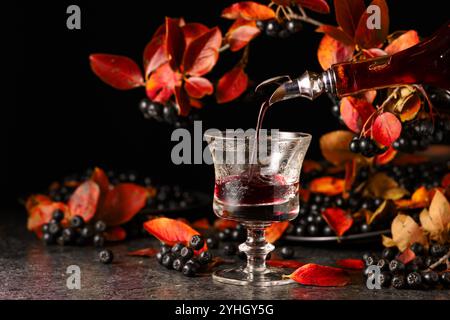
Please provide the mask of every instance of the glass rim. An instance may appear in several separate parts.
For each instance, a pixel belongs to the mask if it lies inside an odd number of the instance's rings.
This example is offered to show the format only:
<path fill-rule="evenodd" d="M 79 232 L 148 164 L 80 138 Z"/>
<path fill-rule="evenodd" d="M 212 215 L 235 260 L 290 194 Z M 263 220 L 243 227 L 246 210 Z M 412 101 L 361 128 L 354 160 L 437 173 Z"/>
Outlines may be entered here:
<path fill-rule="evenodd" d="M 301 132 L 285 131 L 278 131 L 278 137 L 274 139 L 274 141 L 278 140 L 287 141 L 298 141 L 307 138 L 312 139 L 312 135 L 308 133 Z M 240 137 L 237 136 L 229 137 L 226 135 L 227 131 L 225 130 L 218 130 L 214 132 L 205 132 L 204 135 L 205 138 L 213 138 L 223 140 L 229 140 L 240 141 L 252 138 L 247 135 L 244 135 Z M 268 135 L 261 137 L 265 140 L 272 140 L 272 136 Z"/>

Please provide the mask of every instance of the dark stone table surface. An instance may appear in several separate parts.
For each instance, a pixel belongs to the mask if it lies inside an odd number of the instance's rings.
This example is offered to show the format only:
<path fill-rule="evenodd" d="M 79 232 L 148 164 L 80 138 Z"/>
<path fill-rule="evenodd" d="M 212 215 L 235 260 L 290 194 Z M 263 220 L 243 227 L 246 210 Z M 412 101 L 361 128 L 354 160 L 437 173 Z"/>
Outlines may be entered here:
<path fill-rule="evenodd" d="M 419 291 L 407 290 L 368 290 L 359 272 L 352 273 L 352 284 L 346 287 L 336 288 L 310 287 L 294 284 L 270 288 L 258 288 L 227 285 L 214 282 L 210 275 L 193 278 L 187 278 L 175 271 L 170 271 L 159 265 L 154 258 L 131 257 L 126 255 L 128 251 L 157 245 L 155 241 L 148 239 L 134 240 L 111 246 L 115 256 L 114 264 L 104 265 L 97 261 L 96 249 L 89 247 L 46 247 L 25 229 L 25 211 L 17 212 L 1 212 L 0 220 L 0 299 L 236 299 L 240 300 L 253 299 L 317 299 L 321 300 L 336 299 L 450 299 L 450 290 Z M 313 262 L 330 265 L 340 258 L 358 258 L 366 248 L 331 247 L 325 248 L 307 246 L 296 246 L 296 258 L 303 262 Z M 69 290 L 66 285 L 67 276 L 66 268 L 71 265 L 78 265 L 81 270 L 81 290 Z"/>

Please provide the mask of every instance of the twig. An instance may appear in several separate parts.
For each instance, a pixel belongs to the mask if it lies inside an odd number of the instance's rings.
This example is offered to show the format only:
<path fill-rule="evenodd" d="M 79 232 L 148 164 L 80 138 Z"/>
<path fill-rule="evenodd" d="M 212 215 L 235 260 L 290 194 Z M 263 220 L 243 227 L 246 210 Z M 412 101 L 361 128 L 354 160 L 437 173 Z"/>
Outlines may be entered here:
<path fill-rule="evenodd" d="M 319 26 L 323 25 L 323 23 L 314 19 L 309 17 L 304 10 L 299 4 L 298 6 L 297 6 L 300 12 L 300 15 L 293 12 L 290 12 L 289 17 L 291 18 L 305 22 L 319 27 Z"/>
<path fill-rule="evenodd" d="M 221 53 L 229 49 L 230 47 L 230 46 L 228 43 L 224 45 L 220 48 L 219 49 L 219 53 Z"/>
<path fill-rule="evenodd" d="M 438 261 L 428 267 L 427 271 L 431 271 L 432 270 L 441 264 L 445 262 L 446 262 L 446 260 L 450 258 L 450 249 L 445 255 L 441 257 Z"/>
<path fill-rule="evenodd" d="M 385 105 L 391 100 L 395 97 L 397 96 L 398 92 L 399 90 L 400 92 L 401 87 L 396 87 L 394 90 L 386 99 L 382 104 L 379 109 L 382 110 L 384 110 Z"/>

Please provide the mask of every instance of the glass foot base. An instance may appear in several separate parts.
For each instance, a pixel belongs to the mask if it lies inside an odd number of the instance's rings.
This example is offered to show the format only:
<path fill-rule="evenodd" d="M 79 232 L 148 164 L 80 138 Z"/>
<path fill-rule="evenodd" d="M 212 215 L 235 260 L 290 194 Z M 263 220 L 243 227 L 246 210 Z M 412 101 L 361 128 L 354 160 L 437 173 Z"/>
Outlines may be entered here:
<path fill-rule="evenodd" d="M 287 274 L 285 270 L 274 268 L 267 268 L 266 272 L 262 273 L 250 273 L 246 271 L 244 267 L 228 269 L 219 270 L 213 273 L 213 280 L 224 283 L 228 284 L 239 285 L 247 285 L 263 287 L 290 284 L 294 282 L 294 281 L 288 278 L 283 278 L 283 275 Z"/>

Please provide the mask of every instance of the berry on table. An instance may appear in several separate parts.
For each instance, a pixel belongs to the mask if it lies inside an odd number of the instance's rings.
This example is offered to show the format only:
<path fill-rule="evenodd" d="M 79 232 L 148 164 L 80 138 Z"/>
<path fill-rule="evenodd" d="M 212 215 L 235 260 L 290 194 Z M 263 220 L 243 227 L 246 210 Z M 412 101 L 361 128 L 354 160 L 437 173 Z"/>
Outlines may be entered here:
<path fill-rule="evenodd" d="M 96 222 L 94 227 L 96 232 L 99 233 L 106 231 L 107 226 L 106 225 L 104 221 L 100 220 Z"/>
<path fill-rule="evenodd" d="M 105 238 L 103 236 L 96 234 L 98 235 L 95 235 L 93 239 L 93 243 L 95 247 L 99 248 L 103 247 L 105 242 Z"/>
<path fill-rule="evenodd" d="M 391 284 L 392 279 L 392 275 L 388 272 L 381 272 L 379 276 L 379 280 L 380 286 L 385 288 L 390 286 Z"/>
<path fill-rule="evenodd" d="M 182 271 L 183 275 L 190 277 L 191 277 L 195 276 L 198 270 L 198 268 L 196 264 L 192 263 L 187 263 L 183 266 Z"/>
<path fill-rule="evenodd" d="M 48 228 L 48 233 L 55 236 L 59 234 L 62 230 L 62 229 L 59 223 L 54 222 L 50 222 Z"/>
<path fill-rule="evenodd" d="M 430 247 L 429 251 L 432 256 L 439 257 L 443 256 L 448 250 L 447 249 L 444 245 L 438 244 L 434 244 Z"/>
<path fill-rule="evenodd" d="M 421 275 L 417 272 L 412 272 L 408 274 L 406 278 L 406 281 L 409 287 L 416 289 L 420 288 L 422 284 L 422 279 Z"/>
<path fill-rule="evenodd" d="M 391 284 L 393 288 L 398 289 L 402 289 L 405 287 L 406 283 L 405 277 L 402 275 L 394 275 L 396 276 L 392 277 Z"/>
<path fill-rule="evenodd" d="M 113 252 L 110 250 L 106 249 L 99 252 L 99 259 L 101 263 L 105 264 L 109 264 L 113 261 L 114 255 L 113 257 Z"/>
<path fill-rule="evenodd" d="M 71 227 L 75 228 L 79 228 L 83 227 L 85 223 L 83 218 L 81 216 L 77 215 L 73 217 L 70 222 Z"/>
<path fill-rule="evenodd" d="M 405 270 L 405 266 L 401 261 L 394 259 L 389 264 L 389 270 L 394 273 L 399 273 L 404 271 Z"/>
<path fill-rule="evenodd" d="M 172 264 L 172 268 L 177 271 L 181 271 L 184 266 L 184 259 L 180 258 L 176 258 L 173 262 Z"/>
<path fill-rule="evenodd" d="M 173 263 L 175 259 L 173 254 L 169 253 L 166 253 L 163 257 L 162 259 L 162 263 L 161 264 L 167 268 L 170 269 L 173 267 Z"/>
<path fill-rule="evenodd" d="M 94 230 L 92 226 L 91 225 L 87 225 L 81 229 L 80 233 L 81 237 L 85 238 L 86 239 L 91 239 L 94 235 Z"/>
<path fill-rule="evenodd" d="M 162 246 L 161 244 L 160 251 L 163 255 L 164 255 L 170 252 L 171 251 L 171 247 L 165 244 L 163 244 Z"/>
<path fill-rule="evenodd" d="M 208 248 L 213 249 L 217 248 L 218 246 L 218 242 L 214 237 L 210 237 L 206 239 L 206 241 Z"/>
<path fill-rule="evenodd" d="M 163 256 L 161 252 L 159 252 L 156 254 L 156 258 L 158 262 L 158 263 L 162 264 L 162 260 Z"/>
<path fill-rule="evenodd" d="M 377 265 L 377 266 L 380 267 L 381 272 L 382 271 L 388 271 L 389 269 L 389 261 L 386 259 L 382 258 L 378 260 Z"/>
<path fill-rule="evenodd" d="M 184 260 L 188 260 L 194 256 L 194 252 L 192 248 L 188 247 L 183 247 L 180 252 L 180 257 L 184 259 Z"/>
<path fill-rule="evenodd" d="M 426 271 L 422 273 L 422 278 L 425 284 L 429 285 L 430 286 L 434 286 L 438 284 L 439 282 L 439 274 L 434 271 Z"/>
<path fill-rule="evenodd" d="M 211 262 L 212 260 L 212 255 L 210 251 L 204 251 L 199 255 L 198 260 L 198 261 L 201 265 L 205 265 Z"/>
<path fill-rule="evenodd" d="M 48 233 L 44 233 L 42 239 L 43 241 L 46 245 L 50 245 L 55 243 L 55 238 L 52 234 Z"/>
<path fill-rule="evenodd" d="M 194 235 L 190 240 L 189 244 L 191 248 L 195 249 L 193 250 L 198 250 L 202 249 L 205 243 L 203 237 L 200 235 Z"/>
<path fill-rule="evenodd" d="M 442 273 L 440 277 L 440 280 L 442 284 L 446 287 L 450 287 L 450 272 L 448 271 L 443 273 Z"/>
<path fill-rule="evenodd" d="M 398 249 L 395 247 L 388 247 L 384 249 L 383 250 L 381 256 L 385 259 L 390 261 L 394 259 L 398 252 Z"/>
<path fill-rule="evenodd" d="M 176 255 L 180 255 L 180 253 L 182 249 L 183 247 L 184 249 L 184 245 L 181 243 L 177 243 L 171 248 L 171 252 Z"/>
<path fill-rule="evenodd" d="M 43 227 L 41 229 L 42 233 L 44 233 L 44 234 L 49 232 L 49 224 L 47 223 L 41 226 Z"/>

